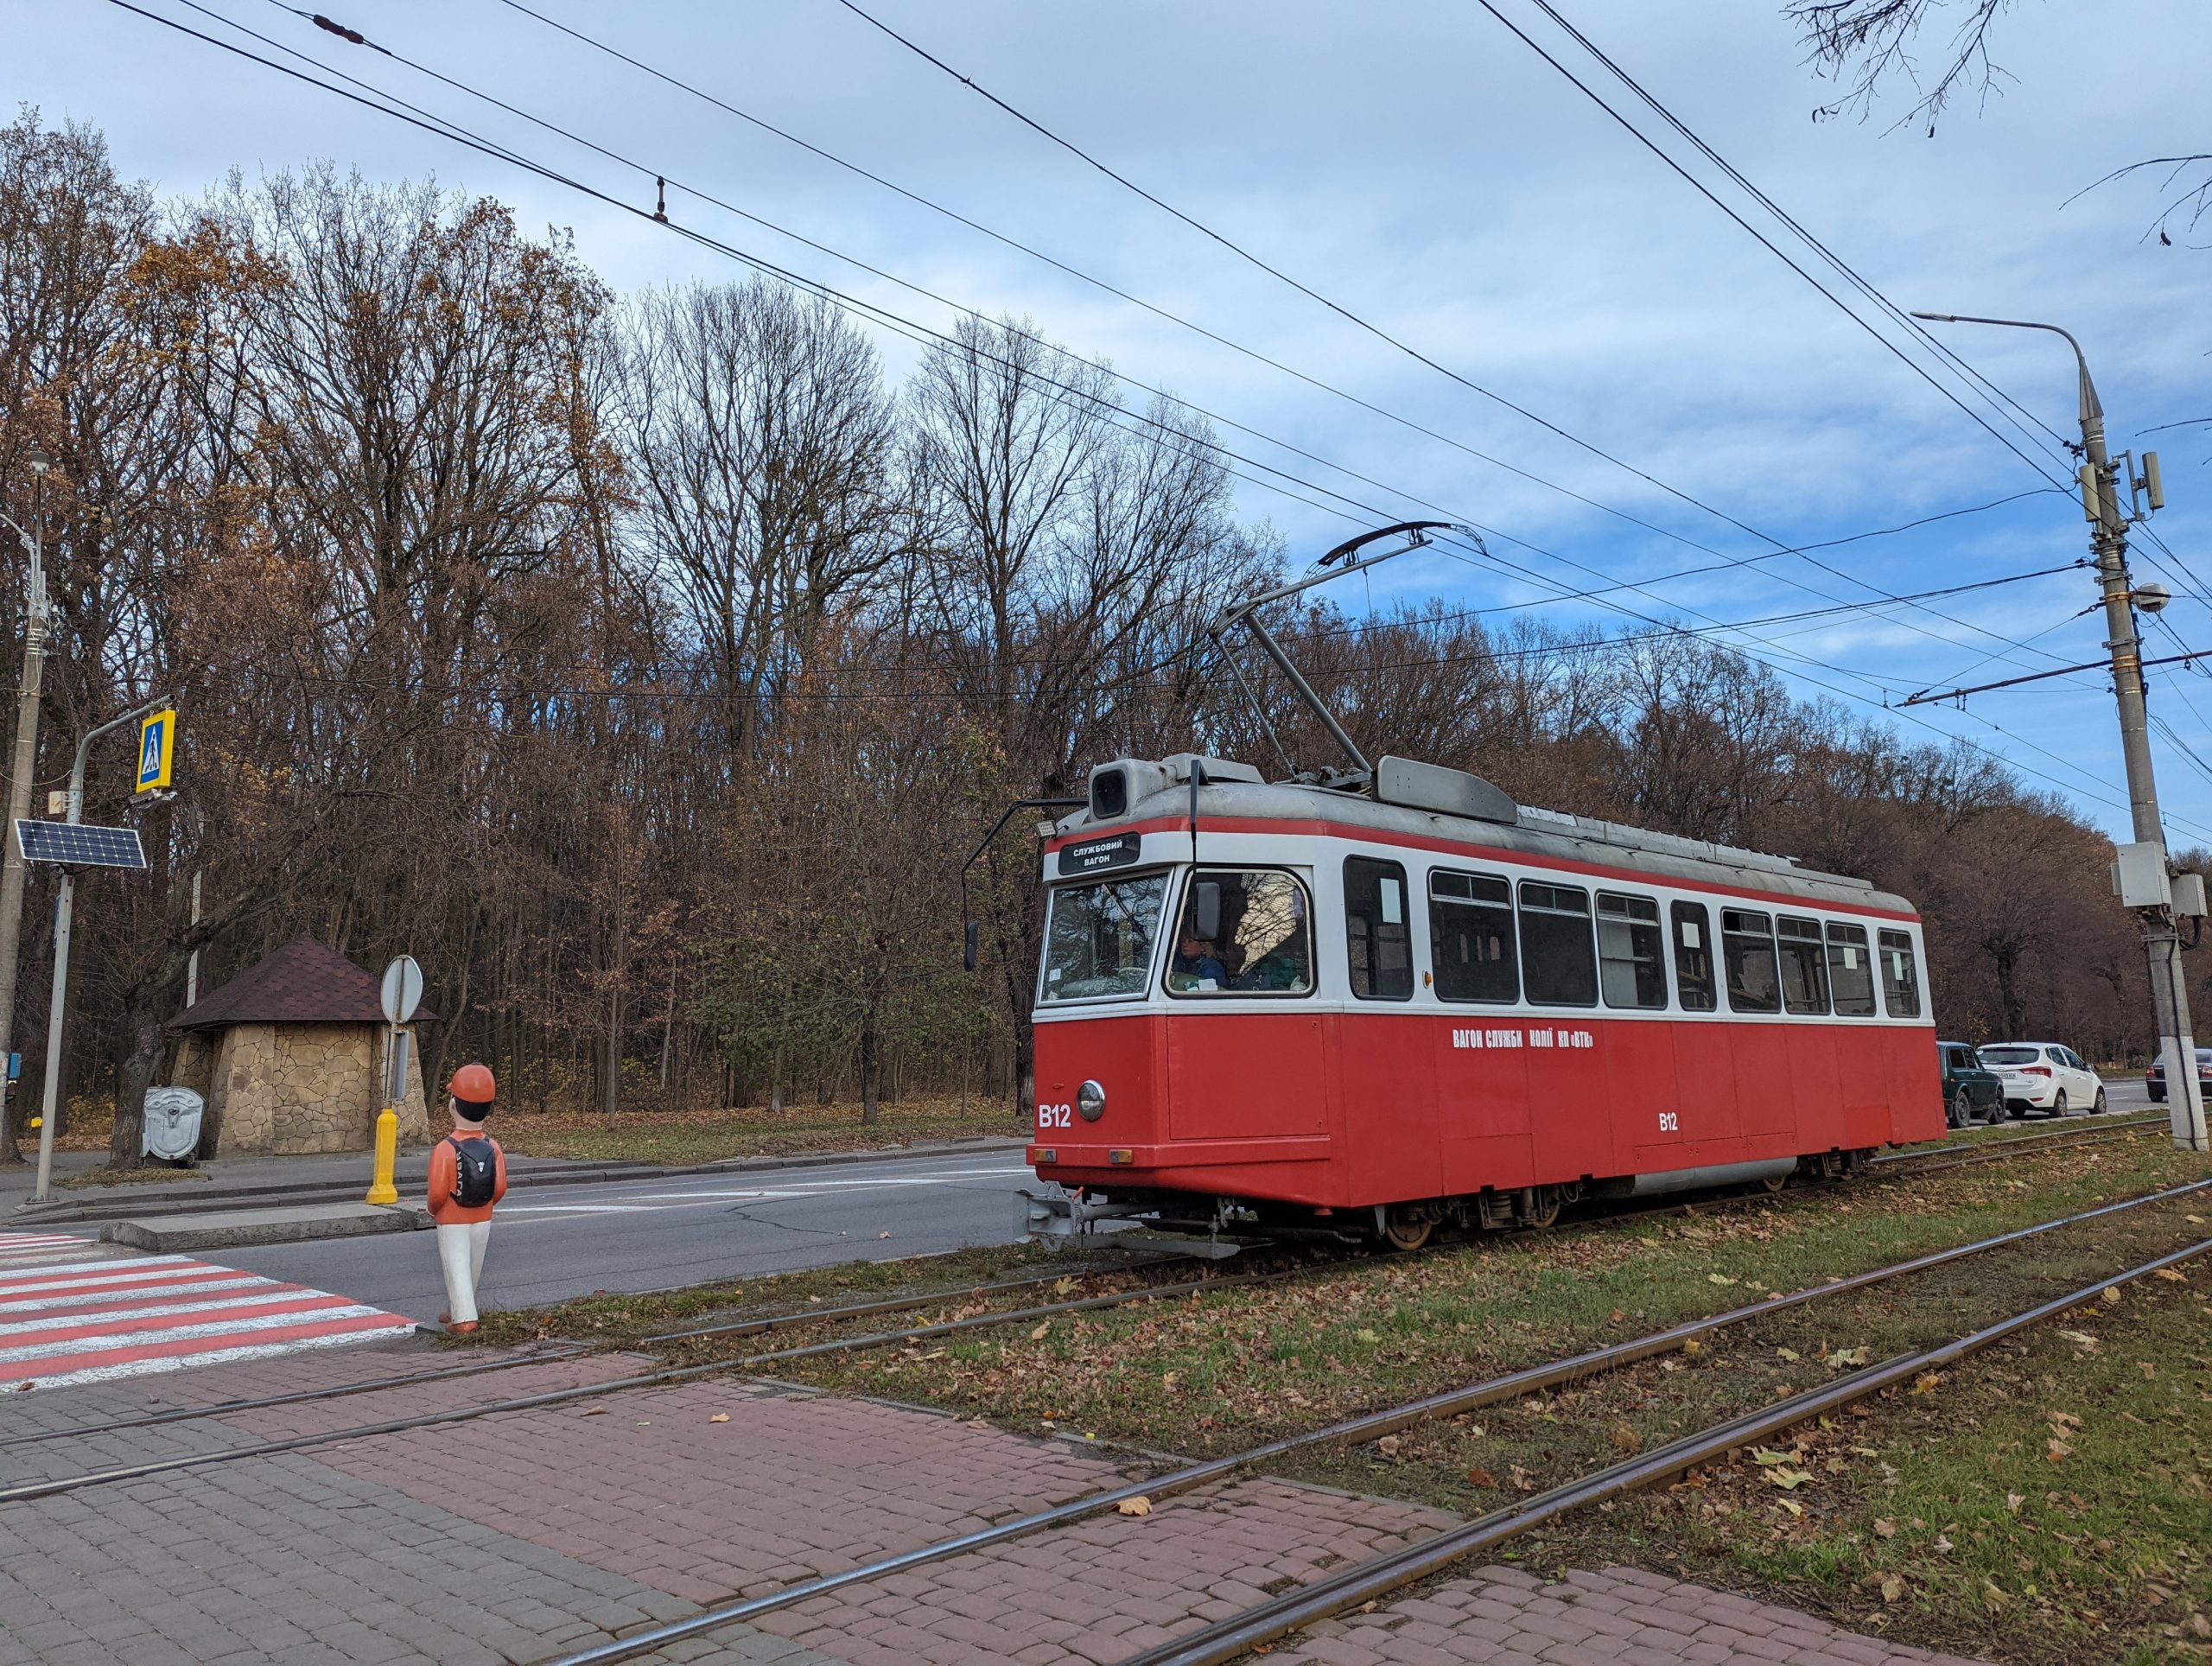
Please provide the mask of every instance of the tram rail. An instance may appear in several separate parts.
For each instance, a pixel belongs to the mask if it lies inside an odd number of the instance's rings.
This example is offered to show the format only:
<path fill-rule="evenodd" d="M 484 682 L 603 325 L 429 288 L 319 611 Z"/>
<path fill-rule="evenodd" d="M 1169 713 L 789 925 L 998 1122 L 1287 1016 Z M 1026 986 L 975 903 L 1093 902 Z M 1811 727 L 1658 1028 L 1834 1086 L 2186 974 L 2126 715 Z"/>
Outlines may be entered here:
<path fill-rule="evenodd" d="M 593 1351 L 584 1344 L 569 1343 L 532 1352 L 525 1357 L 468 1364 L 250 1398 L 237 1398 L 78 1427 L 55 1428 L 0 1438 L 0 1450 L 67 1439 L 104 1435 L 306 1402 L 332 1400 L 384 1389 L 397 1389 L 561 1361 Z"/>
<path fill-rule="evenodd" d="M 1281 1281 L 1305 1269 L 1291 1269 L 1275 1272 L 1227 1275 L 965 1318 L 921 1326 L 680 1366 L 344 1428 L 276 1439 L 208 1453 L 188 1454 L 0 1488 L 0 1505 L 35 1500 L 93 1486 L 450 1424 L 500 1413 L 536 1409 L 637 1389 L 665 1386 L 710 1376 L 740 1374 L 793 1358 L 891 1346 L 969 1330 L 1199 1292 L 1205 1289 Z M 301 1400 L 339 1397 L 326 1390 L 302 1392 Z M 502 1363 L 505 1370 L 545 1362 L 541 1358 Z M 347 1385 L 349 1392 L 367 1392 L 385 1383 Z"/>
<path fill-rule="evenodd" d="M 2212 1180 L 2199 1180 L 2061 1217 L 1664 1328 L 1642 1336 L 1497 1376 L 1180 1468 L 742 1600 L 559 1658 L 549 1666 L 607 1666 L 854 1586 L 1074 1523 L 1140 1497 L 1154 1502 L 1306 1449 L 1363 1443 L 1415 1424 L 1546 1391 L 1681 1349 L 1685 1344 L 1750 1321 L 1929 1270 L 2104 1217 L 2212 1191 Z M 1720 1428 L 1735 1432 L 1716 1448 L 1702 1446 L 1712 1430 L 1602 1472 L 1601 1479 L 1628 1471 L 1656 1480 L 1681 1470 L 1650 1470 L 1653 1461 L 1694 1448 L 1680 1468 L 1864 1396 L 1925 1367 L 1928 1360 L 1955 1358 L 2090 1299 L 2106 1286 L 2132 1280 L 2212 1248 L 2209 1241 L 2115 1275 L 1941 1349 L 1879 1364 Z M 1291 1628 L 1248 1637 L 1206 1660 L 1225 1660 Z M 1571 1486 L 1469 1525 L 1526 1515 Z M 1780 1412 L 1818 1400 L 1819 1404 L 1771 1422 Z M 1513 1529 L 1516 1534 L 1541 1525 L 1547 1516 Z M 1613 1493 L 1601 1491 L 1573 1502 L 1595 1502 Z M 1484 1545 L 1447 1555 L 1440 1567 Z M 1400 1584 L 1424 1577 L 1428 1569 L 1407 1574 Z M 1346 1599 L 1344 1607 L 1369 1599 L 1363 1595 Z"/>
<path fill-rule="evenodd" d="M 794 1359 L 906 1345 L 944 1336 L 1218 1288 L 1328 1275 L 1376 1251 L 1369 1249 L 1308 1264 L 1255 1274 L 1224 1273 L 971 1315 L 941 1322 L 637 1374 L 588 1386 L 499 1401 L 435 1416 L 443 1421 L 681 1381 L 717 1372 L 741 1372 Z M 957 1304 L 1002 1294 L 1060 1286 L 1067 1281 L 1174 1272 L 1221 1264 L 1205 1256 L 1158 1256 L 1128 1266 L 1060 1272 L 652 1333 L 624 1346 L 656 1347 L 774 1332 Z M 493 1374 L 584 1357 L 598 1351 L 580 1341 L 519 1357 L 166 1411 L 103 1423 L 0 1438 L 0 1450 L 367 1394 L 443 1379 Z M 2090 1142 L 2166 1127 L 2164 1117 L 2145 1118 L 1889 1154 L 1872 1160 L 1894 1178 L 1997 1160 L 2018 1148 Z M 1670 1199 L 1613 1207 L 1583 1224 L 1599 1227 L 1677 1213 L 1702 1213 L 1772 1202 L 1771 1194 L 1752 1192 L 1730 1196 Z M 0 1490 L 0 1505 L 153 1472 L 130 1466 L 55 1482 L 27 1483 Z M 296 1449 L 296 1444 L 262 1444 L 162 1464 L 171 1469 Z M 327 1439 L 364 1438 L 395 1430 L 378 1423 L 342 1432 Z M 311 1445 L 327 1437 L 296 1437 Z"/>
<path fill-rule="evenodd" d="M 2144 1278 L 2212 1252 L 2212 1238 L 2150 1259 L 1929 1349 L 1904 1353 L 1536 1495 L 1524 1502 L 1348 1568 L 1215 1622 L 1199 1631 L 1128 1656 L 1118 1666 L 1217 1666 L 1323 1619 L 1357 1608 L 1581 1509 L 1635 1492 L 1892 1387 L 1945 1367 L 2099 1298 L 2103 1290 Z"/>
<path fill-rule="evenodd" d="M 2159 1115 L 2133 1117 L 2107 1117 L 2082 1128 L 2050 1129 L 1986 1137 L 1977 1141 L 1961 1141 L 1941 1146 L 1910 1148 L 1878 1154 L 1869 1160 L 1875 1167 L 1918 1162 L 1967 1153 L 1979 1159 L 1986 1154 L 2004 1154 L 2024 1148 L 2038 1148 L 2054 1143 L 2094 1142 L 2105 1139 L 2169 1127 L 2168 1118 Z"/>

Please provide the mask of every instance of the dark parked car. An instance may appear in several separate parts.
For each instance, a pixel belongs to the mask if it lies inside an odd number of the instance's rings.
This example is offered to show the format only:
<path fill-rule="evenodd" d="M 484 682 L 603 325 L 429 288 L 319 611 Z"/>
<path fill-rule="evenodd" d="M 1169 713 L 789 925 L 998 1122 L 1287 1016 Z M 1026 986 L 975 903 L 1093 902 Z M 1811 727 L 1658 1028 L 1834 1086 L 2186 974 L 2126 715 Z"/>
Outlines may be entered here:
<path fill-rule="evenodd" d="M 1963 1128 L 1976 1121 L 1994 1125 L 2006 1117 L 2001 1078 L 1981 1065 L 1974 1048 L 1964 1044 L 1938 1041 L 1948 1125 L 1955 1129 Z"/>
<path fill-rule="evenodd" d="M 2150 1099 L 2155 1103 L 2164 1103 L 2167 1097 L 2164 1059 L 2160 1059 L 2153 1063 L 2146 1071 L 2145 1080 Z M 2212 1101 L 2212 1048 L 2199 1047 L 2196 1053 L 2200 1089 L 2206 1098 Z"/>

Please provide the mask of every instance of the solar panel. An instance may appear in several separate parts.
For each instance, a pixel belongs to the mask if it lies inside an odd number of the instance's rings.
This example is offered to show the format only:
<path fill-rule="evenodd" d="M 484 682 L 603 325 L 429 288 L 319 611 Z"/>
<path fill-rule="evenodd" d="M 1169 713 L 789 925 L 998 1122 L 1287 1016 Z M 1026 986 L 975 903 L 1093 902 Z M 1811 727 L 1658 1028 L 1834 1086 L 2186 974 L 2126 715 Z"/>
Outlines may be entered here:
<path fill-rule="evenodd" d="M 15 823 L 17 841 L 26 861 L 74 867 L 101 867 L 143 870 L 149 866 L 136 828 L 97 826 L 24 818 Z"/>

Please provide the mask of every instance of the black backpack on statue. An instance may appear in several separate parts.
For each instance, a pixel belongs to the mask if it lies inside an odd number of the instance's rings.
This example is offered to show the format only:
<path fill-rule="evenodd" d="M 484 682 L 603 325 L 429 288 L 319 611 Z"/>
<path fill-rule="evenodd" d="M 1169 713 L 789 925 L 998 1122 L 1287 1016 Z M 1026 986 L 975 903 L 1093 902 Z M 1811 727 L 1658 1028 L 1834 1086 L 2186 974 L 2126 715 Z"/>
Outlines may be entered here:
<path fill-rule="evenodd" d="M 497 1187 L 498 1158 L 495 1148 L 487 1138 L 464 1139 L 457 1135 L 448 1139 L 456 1154 L 456 1173 L 452 1200 L 464 1207 L 475 1207 L 493 1203 Z"/>

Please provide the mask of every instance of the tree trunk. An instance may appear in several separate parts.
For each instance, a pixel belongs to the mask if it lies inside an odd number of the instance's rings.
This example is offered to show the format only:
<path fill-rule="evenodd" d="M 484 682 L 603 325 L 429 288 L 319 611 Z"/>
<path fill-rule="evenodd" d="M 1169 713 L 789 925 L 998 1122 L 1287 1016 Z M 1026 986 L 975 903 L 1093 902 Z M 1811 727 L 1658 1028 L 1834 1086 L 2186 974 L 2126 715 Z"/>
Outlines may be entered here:
<path fill-rule="evenodd" d="M 611 1130 L 616 1126 L 621 1055 L 622 990 L 619 982 L 611 986 L 607 1027 L 604 1046 L 604 1067 L 601 1082 L 601 1107 L 606 1128 Z"/>
<path fill-rule="evenodd" d="M 160 1064 L 164 1045 L 163 1023 L 153 988 L 143 982 L 128 991 L 117 1030 L 118 1057 L 116 1108 L 108 1160 L 114 1167 L 136 1167 L 143 1160 L 141 1151 L 144 1098 Z"/>
<path fill-rule="evenodd" d="M 876 1126 L 881 1118 L 878 1082 L 880 1045 L 875 1014 L 872 1011 L 862 1018 L 859 1046 L 863 1126 Z"/>
<path fill-rule="evenodd" d="M 2005 1016 L 2007 1036 L 2017 1037 L 2025 1034 L 2024 1002 L 2018 987 L 2017 959 L 2007 953 L 1993 956 L 2000 1008 Z"/>

